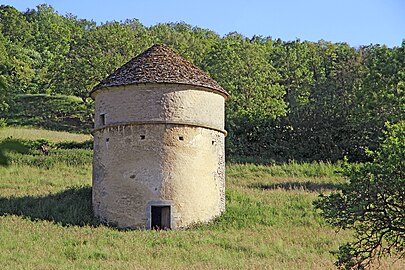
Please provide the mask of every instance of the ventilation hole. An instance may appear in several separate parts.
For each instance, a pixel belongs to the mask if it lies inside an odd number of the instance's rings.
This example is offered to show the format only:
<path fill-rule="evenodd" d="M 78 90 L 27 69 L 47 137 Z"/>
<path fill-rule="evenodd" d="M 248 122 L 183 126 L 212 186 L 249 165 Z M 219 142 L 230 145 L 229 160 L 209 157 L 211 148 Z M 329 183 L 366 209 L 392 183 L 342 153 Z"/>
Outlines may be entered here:
<path fill-rule="evenodd" d="M 109 142 L 110 139 L 108 138 L 106 138 L 106 142 Z"/>
<path fill-rule="evenodd" d="M 135 175 L 131 175 L 130 178 L 133 179 L 135 178 Z"/>
<path fill-rule="evenodd" d="M 145 139 L 145 135 L 140 135 L 140 139 L 143 140 Z"/>
<path fill-rule="evenodd" d="M 212 142 L 212 145 L 216 144 L 215 143 L 214 139 Z"/>
<path fill-rule="evenodd" d="M 179 136 L 179 140 L 183 141 L 184 139 L 184 137 L 183 136 Z"/>

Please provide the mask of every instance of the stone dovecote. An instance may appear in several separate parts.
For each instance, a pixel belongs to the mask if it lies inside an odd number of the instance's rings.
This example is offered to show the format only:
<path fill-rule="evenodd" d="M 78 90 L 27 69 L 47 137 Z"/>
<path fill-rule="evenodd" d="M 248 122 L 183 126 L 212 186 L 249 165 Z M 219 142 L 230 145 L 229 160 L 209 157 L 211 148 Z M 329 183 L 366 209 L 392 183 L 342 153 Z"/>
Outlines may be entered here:
<path fill-rule="evenodd" d="M 101 82 L 92 90 L 91 95 L 95 102 L 95 115 L 92 201 L 95 215 L 103 222 L 122 228 L 182 228 L 198 222 L 207 222 L 220 215 L 225 209 L 225 167 L 224 144 L 226 133 L 224 129 L 224 103 L 228 95 L 222 87 L 205 73 L 187 61 L 165 45 L 155 45 L 131 60 Z"/>

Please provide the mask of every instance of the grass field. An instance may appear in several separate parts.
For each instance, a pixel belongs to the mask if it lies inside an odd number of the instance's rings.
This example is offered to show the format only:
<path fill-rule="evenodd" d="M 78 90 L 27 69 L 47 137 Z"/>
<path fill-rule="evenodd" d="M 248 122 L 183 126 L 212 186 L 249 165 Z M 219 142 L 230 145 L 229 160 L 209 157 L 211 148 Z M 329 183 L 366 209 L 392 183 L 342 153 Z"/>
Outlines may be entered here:
<path fill-rule="evenodd" d="M 336 174 L 340 166 L 324 163 L 274 165 L 270 166 L 246 164 L 227 164 L 227 209 L 225 214 L 210 224 L 198 225 L 190 229 L 173 231 L 122 231 L 99 224 L 92 216 L 91 207 L 91 149 L 58 149 L 43 157 L 39 152 L 30 155 L 10 154 L 11 166 L 0 168 L 0 269 L 334 269 L 334 258 L 330 251 L 337 249 L 338 245 L 350 239 L 350 231 L 337 232 L 322 221 L 313 209 L 312 202 L 320 192 L 329 192 L 345 180 Z M 7 128 L 0 131 L 0 139 L 10 136 L 11 132 L 16 132 L 25 139 L 45 138 L 56 141 L 87 140 L 83 135 L 38 131 L 24 131 L 27 136 Z M 385 261 L 381 263 L 380 269 L 401 269 L 400 262 Z"/>
<path fill-rule="evenodd" d="M 92 135 L 82 134 L 71 133 L 65 132 L 53 131 L 41 129 L 36 129 L 20 127 L 8 127 L 6 128 L 0 128 L 0 139 L 8 138 L 19 139 L 46 139 L 53 142 L 74 141 L 81 142 L 87 140 L 92 139 Z"/>

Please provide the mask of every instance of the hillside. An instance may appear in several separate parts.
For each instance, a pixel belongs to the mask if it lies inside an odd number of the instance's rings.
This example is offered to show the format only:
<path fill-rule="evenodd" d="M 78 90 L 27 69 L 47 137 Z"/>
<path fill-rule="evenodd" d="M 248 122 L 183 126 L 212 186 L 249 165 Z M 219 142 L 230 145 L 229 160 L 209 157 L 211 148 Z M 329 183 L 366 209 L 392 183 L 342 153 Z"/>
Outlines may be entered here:
<path fill-rule="evenodd" d="M 89 133 L 93 126 L 92 118 L 94 113 L 93 103 L 83 103 L 80 98 L 73 96 L 57 95 L 35 94 L 26 94 L 24 95 L 17 95 L 10 99 L 10 108 L 2 115 L 7 125 L 18 126 L 28 126 L 53 130 L 85 133 Z"/>

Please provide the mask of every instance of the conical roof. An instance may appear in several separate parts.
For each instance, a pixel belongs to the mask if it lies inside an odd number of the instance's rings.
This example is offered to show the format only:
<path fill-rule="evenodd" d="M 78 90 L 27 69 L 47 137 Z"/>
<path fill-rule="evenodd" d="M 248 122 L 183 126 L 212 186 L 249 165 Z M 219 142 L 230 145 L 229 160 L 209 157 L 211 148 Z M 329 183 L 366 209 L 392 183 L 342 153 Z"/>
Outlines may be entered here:
<path fill-rule="evenodd" d="M 118 86 L 143 83 L 172 83 L 199 86 L 209 88 L 217 91 L 227 96 L 229 95 L 223 88 L 206 73 L 192 64 L 176 53 L 166 45 L 161 44 L 157 44 L 132 59 L 106 78 L 93 88 L 91 94 L 99 89 L 114 86 Z"/>

